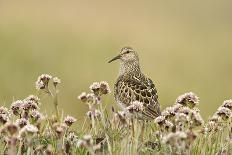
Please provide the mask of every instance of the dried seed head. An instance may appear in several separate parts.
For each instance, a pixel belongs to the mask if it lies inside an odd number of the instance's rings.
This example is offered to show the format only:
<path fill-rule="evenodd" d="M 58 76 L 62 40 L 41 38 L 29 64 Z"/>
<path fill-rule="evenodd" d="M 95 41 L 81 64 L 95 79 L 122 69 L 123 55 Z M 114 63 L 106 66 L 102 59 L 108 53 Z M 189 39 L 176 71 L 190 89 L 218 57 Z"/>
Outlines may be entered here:
<path fill-rule="evenodd" d="M 64 121 L 66 125 L 70 127 L 72 124 L 76 122 L 76 119 L 75 118 L 71 116 L 67 116 Z"/>
<path fill-rule="evenodd" d="M 82 92 L 78 97 L 78 99 L 82 101 L 82 102 L 86 102 L 87 100 L 87 96 L 86 92 Z"/>
<path fill-rule="evenodd" d="M 48 84 L 50 80 L 50 79 L 53 77 L 47 74 L 41 74 L 43 75 L 39 76 L 36 82 L 36 89 L 39 90 L 45 89 L 47 86 L 48 88 Z"/>
<path fill-rule="evenodd" d="M 53 83 L 55 87 L 59 84 L 61 83 L 61 81 L 58 77 L 54 77 L 53 79 Z"/>
<path fill-rule="evenodd" d="M 132 104 L 126 108 L 130 113 L 136 112 L 140 112 L 143 111 L 144 107 L 143 103 L 138 101 L 134 101 L 133 103 L 132 101 Z"/>
<path fill-rule="evenodd" d="M 182 95 L 177 98 L 176 103 L 180 104 L 184 106 L 186 106 L 190 108 L 194 108 L 199 102 L 199 100 L 198 96 L 191 92 L 190 93 L 186 93 Z"/>
<path fill-rule="evenodd" d="M 228 108 L 228 109 L 232 110 L 232 99 L 230 100 L 228 100 L 224 101 L 222 107 Z"/>

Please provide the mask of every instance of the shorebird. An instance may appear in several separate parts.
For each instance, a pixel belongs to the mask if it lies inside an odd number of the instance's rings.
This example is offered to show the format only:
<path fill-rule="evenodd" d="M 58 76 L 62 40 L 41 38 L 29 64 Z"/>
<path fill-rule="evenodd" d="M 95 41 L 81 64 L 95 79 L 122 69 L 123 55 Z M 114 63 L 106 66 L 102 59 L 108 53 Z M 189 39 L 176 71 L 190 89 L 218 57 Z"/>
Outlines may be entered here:
<path fill-rule="evenodd" d="M 159 106 L 157 91 L 151 79 L 148 78 L 141 72 L 140 67 L 138 53 L 131 48 L 129 47 L 125 47 L 123 48 L 122 48 L 119 55 L 115 57 L 111 60 L 108 62 L 110 63 L 116 60 L 120 60 L 120 63 L 119 76 L 114 86 L 114 96 L 116 101 L 120 106 L 123 110 L 125 110 L 135 102 L 140 102 L 144 108 L 140 112 L 140 117 L 142 117 L 142 119 L 154 119 L 160 115 L 160 104 Z"/>

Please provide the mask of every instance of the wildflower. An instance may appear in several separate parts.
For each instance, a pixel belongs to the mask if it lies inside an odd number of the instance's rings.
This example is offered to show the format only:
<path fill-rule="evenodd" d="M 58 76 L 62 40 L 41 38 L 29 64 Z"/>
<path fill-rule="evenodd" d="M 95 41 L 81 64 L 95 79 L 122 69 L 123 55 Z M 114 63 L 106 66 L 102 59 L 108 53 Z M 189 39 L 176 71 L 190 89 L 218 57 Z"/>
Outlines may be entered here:
<path fill-rule="evenodd" d="M 74 132 L 70 132 L 67 137 L 67 139 L 70 143 L 71 141 L 72 146 L 73 145 L 78 143 L 78 137 Z"/>
<path fill-rule="evenodd" d="M 96 96 L 92 93 L 88 94 L 87 94 L 86 98 L 87 96 L 87 102 L 90 103 L 94 103 L 96 100 L 97 102 L 97 100 Z"/>
<path fill-rule="evenodd" d="M 111 92 L 109 86 L 107 82 L 103 81 L 101 82 L 95 82 L 90 86 L 90 90 L 97 96 L 100 96 L 104 94 L 105 95 L 110 93 Z"/>
<path fill-rule="evenodd" d="M 138 101 L 134 101 L 131 105 L 127 107 L 127 110 L 132 113 L 134 112 L 138 112 L 143 111 L 144 108 L 143 103 L 142 103 Z"/>
<path fill-rule="evenodd" d="M 204 124 L 204 121 L 201 116 L 198 112 L 193 111 L 192 116 L 192 123 L 193 127 L 198 126 L 200 126 Z"/>
<path fill-rule="evenodd" d="M 53 77 L 47 74 L 41 74 L 43 75 L 39 76 L 36 82 L 36 88 L 37 90 L 41 90 L 47 88 L 48 86 L 48 84 L 50 80 L 50 79 Z"/>
<path fill-rule="evenodd" d="M 76 119 L 75 118 L 71 116 L 67 116 L 64 121 L 66 125 L 70 127 L 72 124 L 76 122 Z"/>
<path fill-rule="evenodd" d="M 232 117 L 232 113 L 230 109 L 223 107 L 219 107 L 219 108 L 216 113 L 218 115 L 222 117 L 222 119 L 227 120 L 227 119 Z"/>
<path fill-rule="evenodd" d="M 222 107 L 228 108 L 228 109 L 232 110 L 232 99 L 224 101 Z"/>
<path fill-rule="evenodd" d="M 95 82 L 90 86 L 90 90 L 96 95 L 99 95 L 100 93 L 100 83 L 99 82 Z"/>
<path fill-rule="evenodd" d="M 173 143 L 171 144 L 176 143 L 176 140 L 183 140 L 187 138 L 187 134 L 186 133 L 181 131 L 178 131 L 174 133 L 169 133 L 169 134 L 163 137 L 162 142 L 165 143 L 169 143 L 167 144 Z"/>
<path fill-rule="evenodd" d="M 28 120 L 25 119 L 25 118 L 21 118 L 16 120 L 16 125 L 20 127 L 21 128 L 22 128 L 28 124 Z"/>
<path fill-rule="evenodd" d="M 192 110 L 188 107 L 181 107 L 178 112 L 180 113 L 184 113 L 184 114 L 188 115 L 194 111 Z"/>
<path fill-rule="evenodd" d="M 5 126 L 5 130 L 9 133 L 11 134 L 9 135 L 13 135 L 17 133 L 18 131 L 18 126 L 16 124 L 10 123 L 6 123 Z"/>
<path fill-rule="evenodd" d="M 0 114 L 0 123 L 4 124 L 8 122 L 9 120 L 9 119 L 8 115 L 4 114 Z"/>
<path fill-rule="evenodd" d="M 83 139 L 86 143 L 88 145 L 93 145 L 93 139 L 91 135 L 84 135 Z"/>
<path fill-rule="evenodd" d="M 0 114 L 7 114 L 8 113 L 8 109 L 5 107 L 1 106 L 0 109 Z"/>
<path fill-rule="evenodd" d="M 177 98 L 176 103 L 180 104 L 184 106 L 186 106 L 190 108 L 194 108 L 199 102 L 199 98 L 194 93 L 190 92 L 191 93 L 186 93 L 182 95 Z"/>
<path fill-rule="evenodd" d="M 38 132 L 38 128 L 36 126 L 29 124 L 28 124 L 22 128 L 23 133 L 24 132 L 33 133 L 37 133 Z"/>
<path fill-rule="evenodd" d="M 31 118 L 33 118 L 36 122 L 43 119 L 44 117 L 40 112 L 36 110 L 32 110 L 32 112 L 30 114 Z"/>
<path fill-rule="evenodd" d="M 86 92 L 82 92 L 78 97 L 78 99 L 82 101 L 82 102 L 86 102 L 87 100 L 87 96 Z"/>
<path fill-rule="evenodd" d="M 165 117 L 166 118 L 170 118 L 175 116 L 175 111 L 174 107 L 168 107 L 162 111 L 161 115 Z"/>
<path fill-rule="evenodd" d="M 52 126 L 57 135 L 58 138 L 62 138 L 62 137 L 67 129 L 67 125 L 64 123 L 58 124 L 60 123 L 54 123 L 56 124 L 52 124 L 54 125 Z"/>
<path fill-rule="evenodd" d="M 61 81 L 58 77 L 54 77 L 53 79 L 53 83 L 55 87 L 59 84 L 61 83 Z"/>
<path fill-rule="evenodd" d="M 91 111 L 89 111 L 85 114 L 90 118 L 100 118 L 102 114 L 101 113 L 99 110 L 95 109 Z"/>
<path fill-rule="evenodd" d="M 111 91 L 108 83 L 104 81 L 103 81 L 101 82 L 100 83 L 100 89 L 101 93 L 105 95 L 111 93 Z"/>
<path fill-rule="evenodd" d="M 28 101 L 36 103 L 38 106 L 39 104 L 40 99 L 36 96 L 34 95 L 29 95 L 28 97 L 24 99 L 24 101 Z"/>
<path fill-rule="evenodd" d="M 2 106 L 1 108 L 0 106 L 0 123 L 4 124 L 8 122 L 9 120 L 9 114 L 8 109 Z"/>
<path fill-rule="evenodd" d="M 23 101 L 19 100 L 16 101 L 11 104 L 11 109 L 14 115 L 18 116 L 20 114 L 21 106 L 23 105 Z"/>
<path fill-rule="evenodd" d="M 176 112 L 176 117 L 175 121 L 177 122 L 181 122 L 186 123 L 190 121 L 190 119 L 188 115 L 188 114 L 178 112 L 177 114 Z"/>
<path fill-rule="evenodd" d="M 38 106 L 34 101 L 30 100 L 24 100 L 23 103 L 22 103 L 20 108 L 25 111 L 34 110 L 40 109 L 39 108 Z"/>
<path fill-rule="evenodd" d="M 158 116 L 155 120 L 156 123 L 160 125 L 163 125 L 165 122 L 165 117 L 163 116 Z"/>

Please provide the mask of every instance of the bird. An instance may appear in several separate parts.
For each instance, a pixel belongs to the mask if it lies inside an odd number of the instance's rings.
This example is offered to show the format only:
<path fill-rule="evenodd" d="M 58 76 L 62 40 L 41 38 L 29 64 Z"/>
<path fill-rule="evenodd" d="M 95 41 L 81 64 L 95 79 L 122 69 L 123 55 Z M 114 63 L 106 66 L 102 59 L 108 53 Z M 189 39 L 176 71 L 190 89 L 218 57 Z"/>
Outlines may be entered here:
<path fill-rule="evenodd" d="M 119 55 L 110 60 L 108 63 L 110 63 L 116 60 L 120 60 L 119 75 L 114 85 L 114 97 L 117 103 L 124 110 L 134 102 L 138 102 L 142 103 L 143 107 L 144 107 L 142 111 L 140 111 L 141 115 L 139 116 L 143 119 L 149 120 L 150 119 L 154 119 L 161 115 L 160 109 L 160 105 L 158 99 L 157 90 L 152 80 L 144 75 L 141 71 L 140 66 L 138 53 L 130 47 L 123 47 L 120 52 Z"/>

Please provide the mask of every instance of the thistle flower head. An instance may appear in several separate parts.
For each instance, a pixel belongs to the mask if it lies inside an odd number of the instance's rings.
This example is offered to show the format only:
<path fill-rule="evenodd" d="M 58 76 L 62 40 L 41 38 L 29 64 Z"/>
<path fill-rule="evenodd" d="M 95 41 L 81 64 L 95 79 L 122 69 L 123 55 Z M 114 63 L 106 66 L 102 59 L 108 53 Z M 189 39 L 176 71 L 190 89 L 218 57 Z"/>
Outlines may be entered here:
<path fill-rule="evenodd" d="M 232 99 L 224 101 L 222 107 L 228 108 L 228 109 L 232 110 Z"/>
<path fill-rule="evenodd" d="M 186 106 L 190 108 L 194 108 L 199 102 L 199 100 L 198 96 L 191 92 L 190 93 L 186 93 L 182 95 L 177 98 L 176 103 L 180 104 L 184 106 Z"/>
<path fill-rule="evenodd" d="M 57 77 L 55 77 L 51 80 L 53 80 L 53 84 L 55 87 L 62 82 L 61 81 L 58 77 Z"/>
<path fill-rule="evenodd" d="M 132 101 L 132 104 L 126 108 L 130 113 L 136 112 L 140 112 L 143 111 L 144 107 L 143 103 L 142 103 L 138 101 L 134 101 L 133 103 Z"/>
<path fill-rule="evenodd" d="M 41 74 L 43 75 L 39 76 L 36 82 L 36 89 L 39 90 L 45 89 L 47 86 L 48 88 L 48 84 L 50 80 L 50 79 L 53 77 L 47 74 Z"/>
<path fill-rule="evenodd" d="M 67 116 L 64 120 L 65 124 L 70 127 L 72 124 L 76 122 L 76 119 L 75 118 L 71 116 Z"/>

